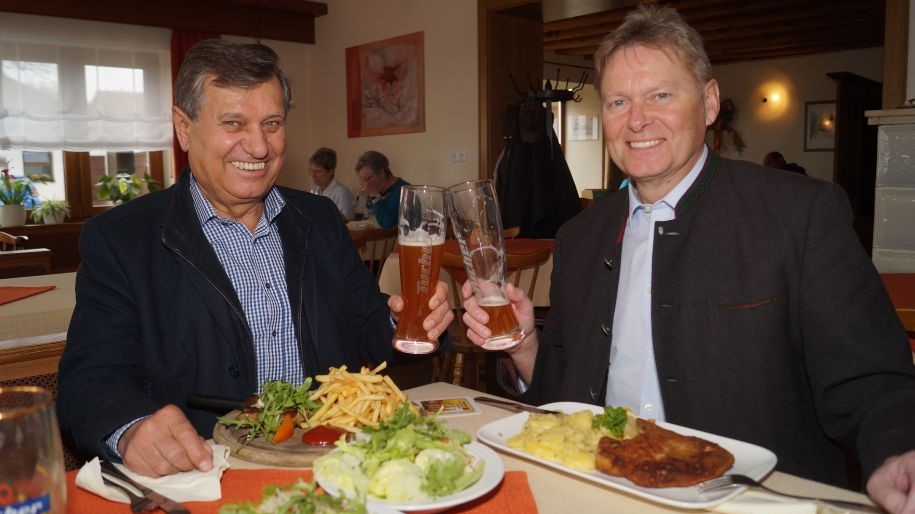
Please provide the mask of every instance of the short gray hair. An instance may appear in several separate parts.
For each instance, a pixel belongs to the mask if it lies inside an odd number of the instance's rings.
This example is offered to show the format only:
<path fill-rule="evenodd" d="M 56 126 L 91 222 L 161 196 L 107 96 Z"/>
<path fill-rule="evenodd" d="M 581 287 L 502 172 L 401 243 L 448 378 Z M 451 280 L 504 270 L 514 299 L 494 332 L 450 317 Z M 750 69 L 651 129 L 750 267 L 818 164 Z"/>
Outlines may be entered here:
<path fill-rule="evenodd" d="M 627 14 L 622 24 L 606 36 L 594 56 L 598 92 L 604 69 L 614 53 L 621 49 L 638 45 L 642 45 L 661 50 L 674 52 L 692 72 L 700 86 L 705 84 L 712 78 L 711 65 L 704 47 L 702 36 L 692 27 L 685 22 L 675 9 L 667 7 L 659 7 L 652 5 L 642 5 Z"/>
<path fill-rule="evenodd" d="M 275 77 L 279 82 L 282 90 L 284 115 L 288 114 L 291 104 L 291 91 L 288 80 L 278 64 L 279 58 L 273 49 L 258 43 L 235 43 L 217 39 L 208 39 L 195 44 L 187 53 L 180 67 L 175 83 L 175 104 L 192 120 L 196 121 L 203 103 L 204 86 L 210 77 L 215 77 L 214 84 L 221 87 L 248 88 L 268 81 Z"/>
<path fill-rule="evenodd" d="M 385 155 L 377 151 L 370 150 L 363 153 L 359 158 L 355 167 L 355 171 L 358 171 L 364 167 L 368 167 L 376 174 L 382 171 L 387 178 L 393 175 L 389 167 L 389 161 Z"/>
<path fill-rule="evenodd" d="M 310 159 L 310 163 L 315 165 L 331 173 L 334 173 L 337 162 L 337 157 L 336 153 L 332 148 L 322 147 L 314 152 Z"/>

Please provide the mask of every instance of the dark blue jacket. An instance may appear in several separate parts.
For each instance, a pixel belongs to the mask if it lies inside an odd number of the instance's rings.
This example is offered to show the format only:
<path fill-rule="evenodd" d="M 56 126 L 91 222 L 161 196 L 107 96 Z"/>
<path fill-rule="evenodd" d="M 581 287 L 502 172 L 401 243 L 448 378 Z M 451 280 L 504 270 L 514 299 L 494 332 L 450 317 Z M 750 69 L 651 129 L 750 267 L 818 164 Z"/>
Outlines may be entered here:
<path fill-rule="evenodd" d="M 907 338 L 878 275 L 853 229 L 846 195 L 836 184 L 710 155 L 700 175 L 678 203 L 674 220 L 656 223 L 652 261 L 651 317 L 655 359 L 667 421 L 764 446 L 776 453 L 781 471 L 846 486 L 846 451 L 855 449 L 866 476 L 889 456 L 915 448 L 915 374 Z M 613 318 L 620 274 L 626 272 L 627 263 L 620 262 L 622 234 L 628 211 L 628 194 L 624 189 L 597 202 L 561 228 L 556 240 L 550 293 L 551 311 L 542 334 L 532 384 L 524 399 L 530 402 L 573 401 L 603 404 L 611 346 Z"/>
<path fill-rule="evenodd" d="M 181 407 L 202 436 L 210 438 L 218 413 L 187 407 L 188 392 L 245 399 L 256 391 L 256 369 L 251 332 L 233 287 L 202 230 L 190 196 L 188 172 L 175 186 L 131 201 L 85 222 L 80 241 L 81 262 L 76 281 L 76 303 L 59 372 L 60 393 L 56 404 L 61 425 L 86 452 L 106 456 L 105 438 L 124 423 L 150 414 L 168 403 Z M 287 202 L 276 221 L 282 239 L 288 288 L 304 374 L 310 376 L 344 364 L 356 369 L 362 363 L 377 363 L 391 356 L 392 329 L 385 296 L 356 252 L 334 204 L 329 199 L 286 188 L 278 188 Z"/>

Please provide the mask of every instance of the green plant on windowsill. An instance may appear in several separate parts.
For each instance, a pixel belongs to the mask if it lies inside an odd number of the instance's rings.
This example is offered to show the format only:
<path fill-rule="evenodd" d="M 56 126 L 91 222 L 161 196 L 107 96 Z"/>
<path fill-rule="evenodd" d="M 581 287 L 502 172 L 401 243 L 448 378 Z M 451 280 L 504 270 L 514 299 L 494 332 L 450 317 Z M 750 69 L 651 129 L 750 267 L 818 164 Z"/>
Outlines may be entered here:
<path fill-rule="evenodd" d="M 150 174 L 145 174 L 142 179 L 132 174 L 122 171 L 113 176 L 109 175 L 105 175 L 94 185 L 98 189 L 99 197 L 104 200 L 110 200 L 117 204 L 131 200 L 141 195 L 145 186 L 148 192 L 152 192 L 160 189 L 159 183 Z"/>
<path fill-rule="evenodd" d="M 66 200 L 44 199 L 38 206 L 31 211 L 31 217 L 35 223 L 54 224 L 62 223 L 66 217 L 70 215 L 71 209 L 69 204 Z"/>
<path fill-rule="evenodd" d="M 0 202 L 4 205 L 24 205 L 31 196 L 31 189 L 27 180 L 23 179 L 11 179 L 9 173 L 8 169 L 2 169 L 0 173 L 3 177 L 0 177 Z"/>

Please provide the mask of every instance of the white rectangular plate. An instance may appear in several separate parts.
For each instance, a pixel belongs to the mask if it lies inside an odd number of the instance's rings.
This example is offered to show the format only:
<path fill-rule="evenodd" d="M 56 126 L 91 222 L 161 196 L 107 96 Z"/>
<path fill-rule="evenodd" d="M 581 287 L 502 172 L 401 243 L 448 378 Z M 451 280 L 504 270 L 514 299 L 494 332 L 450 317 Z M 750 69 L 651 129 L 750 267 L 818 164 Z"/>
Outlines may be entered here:
<path fill-rule="evenodd" d="M 627 479 L 608 475 L 597 471 L 584 472 L 567 467 L 557 462 L 546 460 L 508 446 L 507 439 L 521 432 L 529 413 L 519 413 L 488 424 L 480 428 L 477 434 L 478 440 L 503 451 L 611 488 L 623 491 L 656 502 L 685 509 L 706 509 L 721 503 L 743 491 L 744 487 L 699 494 L 694 487 L 672 488 L 648 488 L 637 486 Z M 718 444 L 733 454 L 735 459 L 734 465 L 727 473 L 746 475 L 758 480 L 764 478 L 774 467 L 777 461 L 775 454 L 764 448 L 744 442 L 660 421 L 657 425 L 683 435 L 699 437 Z M 570 413 L 586 410 L 602 414 L 603 408 L 593 405 L 574 402 L 555 402 L 540 407 Z"/>

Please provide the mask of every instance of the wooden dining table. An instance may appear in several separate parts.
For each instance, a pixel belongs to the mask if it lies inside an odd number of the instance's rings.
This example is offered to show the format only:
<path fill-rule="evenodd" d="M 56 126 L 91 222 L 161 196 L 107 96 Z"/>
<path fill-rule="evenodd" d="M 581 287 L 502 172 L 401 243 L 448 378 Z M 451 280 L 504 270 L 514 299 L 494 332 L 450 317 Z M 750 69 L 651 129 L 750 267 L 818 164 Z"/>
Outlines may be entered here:
<path fill-rule="evenodd" d="M 687 510 L 664 505 L 647 500 L 561 472 L 529 460 L 498 451 L 506 471 L 520 471 L 525 473 L 538 511 L 544 514 L 566 512 L 586 513 L 613 512 L 632 514 L 693 513 L 710 511 L 700 509 Z M 861 502 L 868 502 L 867 498 L 862 494 L 776 471 L 770 474 L 762 483 L 776 490 L 795 494 Z M 486 424 L 513 415 L 513 413 L 497 407 L 476 403 L 481 413 L 443 418 L 448 427 L 464 430 L 476 438 L 477 431 Z M 493 396 L 448 383 L 437 382 L 406 390 L 407 396 L 414 402 L 421 400 L 481 396 Z M 233 469 L 261 469 L 267 466 L 230 457 L 230 463 Z"/>

